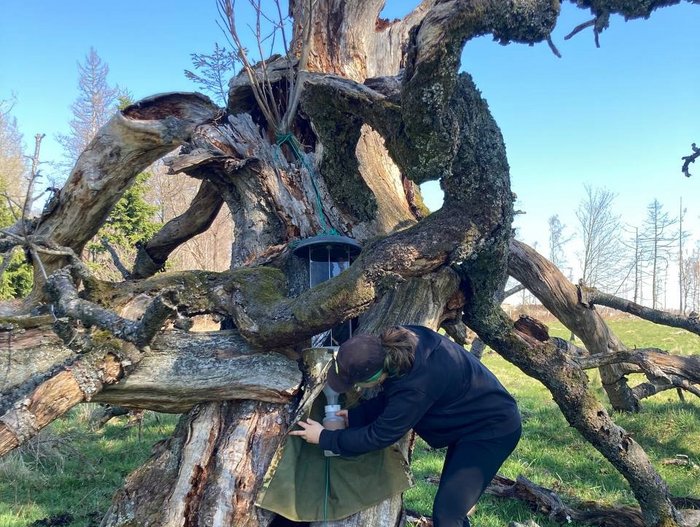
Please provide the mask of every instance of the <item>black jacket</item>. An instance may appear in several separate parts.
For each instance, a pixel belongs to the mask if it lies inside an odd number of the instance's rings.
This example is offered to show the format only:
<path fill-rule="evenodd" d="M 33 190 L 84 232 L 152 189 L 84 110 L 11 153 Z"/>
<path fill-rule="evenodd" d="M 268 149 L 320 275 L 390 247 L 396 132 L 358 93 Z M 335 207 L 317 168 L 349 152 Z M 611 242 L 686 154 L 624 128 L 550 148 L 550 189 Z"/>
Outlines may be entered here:
<path fill-rule="evenodd" d="M 397 441 L 412 428 L 431 446 L 437 448 L 444 447 L 465 437 L 472 439 L 488 439 L 512 433 L 520 427 L 520 416 L 515 401 L 493 374 L 475 357 L 459 345 L 431 330 L 421 326 L 404 326 L 419 337 L 413 367 L 407 374 L 386 379 L 379 395 L 349 410 L 349 428 L 344 430 L 323 430 L 320 436 L 320 447 L 345 456 L 352 456 L 387 447 Z"/>

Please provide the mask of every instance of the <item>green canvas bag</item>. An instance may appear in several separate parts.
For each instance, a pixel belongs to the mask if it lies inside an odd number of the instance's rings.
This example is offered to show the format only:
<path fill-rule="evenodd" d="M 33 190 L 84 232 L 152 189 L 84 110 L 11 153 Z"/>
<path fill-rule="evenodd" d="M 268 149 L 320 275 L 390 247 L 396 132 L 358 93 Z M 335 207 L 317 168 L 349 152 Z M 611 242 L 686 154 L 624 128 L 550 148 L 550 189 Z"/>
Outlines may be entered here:
<path fill-rule="evenodd" d="M 408 463 L 397 445 L 381 450 L 350 458 L 337 456 L 327 457 L 318 445 L 310 444 L 299 437 L 287 435 L 274 457 L 264 479 L 262 488 L 257 497 L 256 505 L 274 512 L 294 521 L 331 521 L 341 519 L 373 506 L 410 488 L 413 482 Z M 309 404 L 310 408 L 297 417 L 296 421 L 310 417 L 320 422 L 323 417 L 324 396 L 318 397 L 320 390 L 314 390 L 315 399 Z M 328 366 L 326 357 L 323 365 L 324 373 Z"/>

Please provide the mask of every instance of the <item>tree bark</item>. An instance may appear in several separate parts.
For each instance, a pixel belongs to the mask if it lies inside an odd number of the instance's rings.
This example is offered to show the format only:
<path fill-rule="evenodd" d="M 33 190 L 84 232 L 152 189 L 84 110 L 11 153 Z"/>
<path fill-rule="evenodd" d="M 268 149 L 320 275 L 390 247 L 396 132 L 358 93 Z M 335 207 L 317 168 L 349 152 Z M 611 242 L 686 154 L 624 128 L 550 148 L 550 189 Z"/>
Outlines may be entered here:
<path fill-rule="evenodd" d="M 15 448 L 35 435 L 48 424 L 65 413 L 78 403 L 88 401 L 106 385 L 118 382 L 125 374 L 125 370 L 139 355 L 133 349 L 124 351 L 121 344 L 117 341 L 117 345 L 104 345 L 100 348 L 87 353 L 64 370 L 38 385 L 28 396 L 18 401 L 0 417 L 0 456 Z"/>
<path fill-rule="evenodd" d="M 653 467 L 643 449 L 620 427 L 616 425 L 588 388 L 588 379 L 579 365 L 556 347 L 559 341 L 549 339 L 542 341 L 532 337 L 526 326 L 519 330 L 496 304 L 478 295 L 479 283 L 473 281 L 465 315 L 468 323 L 486 343 L 528 374 L 541 381 L 550 391 L 568 422 L 574 427 L 598 450 L 605 456 L 626 479 L 641 507 L 645 525 L 657 527 L 682 524 L 682 518 L 671 502 L 668 487 Z M 489 272 L 484 270 L 486 278 Z"/>
<path fill-rule="evenodd" d="M 147 349 L 137 354 L 132 350 L 129 360 L 134 362 L 129 368 L 129 375 L 93 394 L 91 401 L 172 413 L 186 412 L 197 404 L 209 401 L 252 399 L 268 402 L 287 403 L 297 392 L 301 382 L 301 376 L 294 349 L 282 348 L 276 352 L 262 352 L 253 348 L 235 331 L 202 332 L 190 333 L 175 330 L 165 332 L 157 336 Z M 0 416 L 6 413 L 13 405 L 27 398 L 37 387 L 65 370 L 69 371 L 83 358 L 82 353 L 68 348 L 53 332 L 45 317 L 41 317 L 36 323 L 41 325 L 22 329 L 12 342 L 12 349 L 0 349 L 0 361 L 10 364 L 8 377 L 2 391 L 0 403 Z"/>
<path fill-rule="evenodd" d="M 19 387 L 23 385 L 32 377 L 37 377 L 43 380 L 49 376 L 74 356 L 73 352 L 63 345 L 63 341 L 54 331 L 52 324 L 53 320 L 51 316 L 41 316 L 39 317 L 9 317 L 0 319 L 0 378 L 0 416 L 5 412 L 9 403 L 14 399 L 11 394 Z"/>
<path fill-rule="evenodd" d="M 239 402 L 207 403 L 197 407 L 182 418 L 173 437 L 159 447 L 150 460 L 128 478 L 124 488 L 115 495 L 112 505 L 103 520 L 101 526 L 135 527 L 145 525 L 169 527 L 199 525 L 234 525 L 244 527 L 268 526 L 272 520 L 273 514 L 254 506 L 254 499 L 273 454 L 279 445 L 288 424 L 290 406 L 250 401 Z"/>
<path fill-rule="evenodd" d="M 77 360 L 65 359 L 59 371 L 47 378 L 43 372 L 30 378 L 29 387 L 21 386 L 13 392 L 15 399 L 0 418 L 0 456 L 15 448 L 38 433 L 42 428 L 80 402 L 89 400 L 105 386 L 117 382 L 127 374 L 129 368 L 142 358 L 138 348 L 146 348 L 164 322 L 174 311 L 172 291 L 160 294 L 148 305 L 139 322 L 132 322 L 91 302 L 79 298 L 67 267 L 51 275 L 47 287 L 59 316 L 68 315 L 110 332 L 108 339 L 101 336 L 95 339 L 81 335 L 62 320 L 56 319 L 55 332 L 81 353 Z M 55 370 L 58 363 L 54 358 L 49 365 L 49 370 Z M 2 406 L 7 407 L 8 403 L 4 401 Z M 8 350 L 9 357 L 13 350 Z"/>
<path fill-rule="evenodd" d="M 149 277 L 162 269 L 173 250 L 196 235 L 206 231 L 211 225 L 220 211 L 223 200 L 216 187 L 208 181 L 203 181 L 188 210 L 181 215 L 171 220 L 152 238 L 143 246 L 139 247 L 139 251 L 130 276 L 135 279 L 140 279 Z"/>
<path fill-rule="evenodd" d="M 596 305 L 601 305 L 613 308 L 636 316 L 643 319 L 659 324 L 683 329 L 700 336 L 700 321 L 696 314 L 691 313 L 687 316 L 679 315 L 656 309 L 649 308 L 628 300 L 606 293 L 600 291 L 595 288 L 579 285 L 578 290 L 579 297 L 582 304 L 590 308 Z"/>
<path fill-rule="evenodd" d="M 28 230 L 34 240 L 50 240 L 53 244 L 71 249 L 78 254 L 99 229 L 112 208 L 131 184 L 135 176 L 150 164 L 189 139 L 196 126 L 215 117 L 220 110 L 206 97 L 198 94 L 172 93 L 144 99 L 116 114 L 98 133 L 78 160 L 63 188 L 51 198 L 39 219 L 30 226 L 16 225 L 10 230 L 21 236 Z M 44 272 L 48 275 L 68 262 L 65 257 L 45 255 L 41 258 L 44 270 L 40 273 L 36 262 L 34 297 L 41 297 Z"/>
<path fill-rule="evenodd" d="M 686 357 L 674 356 L 662 350 L 650 348 L 652 349 L 637 349 L 629 351 L 624 351 L 601 355 L 584 357 L 578 356 L 575 360 L 583 368 L 599 367 L 608 364 L 631 363 L 638 365 L 639 369 L 634 369 L 635 373 L 640 370 L 646 374 L 651 382 L 662 382 L 674 387 L 684 388 L 696 395 L 700 395 L 700 391 L 692 385 L 700 383 L 700 360 L 696 357 Z"/>
<path fill-rule="evenodd" d="M 187 333 L 175 331 L 163 334 L 156 338 L 135 369 L 123 381 L 104 390 L 94 397 L 93 401 L 135 408 L 142 408 L 165 412 L 178 413 L 187 412 L 197 404 L 209 401 L 244 400 L 249 399 L 274 403 L 288 403 L 297 392 L 301 383 L 301 373 L 296 361 L 279 353 L 253 353 L 236 332 L 228 331 L 209 333 Z"/>

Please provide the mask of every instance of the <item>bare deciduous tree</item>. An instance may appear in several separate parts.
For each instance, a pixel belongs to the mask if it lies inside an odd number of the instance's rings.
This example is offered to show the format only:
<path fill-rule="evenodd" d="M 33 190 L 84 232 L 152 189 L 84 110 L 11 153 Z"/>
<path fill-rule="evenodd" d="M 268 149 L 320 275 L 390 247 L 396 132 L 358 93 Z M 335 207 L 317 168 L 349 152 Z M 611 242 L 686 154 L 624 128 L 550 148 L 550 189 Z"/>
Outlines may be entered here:
<path fill-rule="evenodd" d="M 643 252 L 644 250 L 641 243 L 639 228 L 635 226 L 634 231 L 634 235 L 631 243 L 633 258 L 632 264 L 634 289 L 633 297 L 633 301 L 637 303 L 642 303 L 644 285 L 643 270 Z"/>
<path fill-rule="evenodd" d="M 585 185 L 585 196 L 579 205 L 576 214 L 579 223 L 578 229 L 583 245 L 583 250 L 580 256 L 583 281 L 587 284 L 607 290 L 611 289 L 616 290 L 620 283 L 620 266 L 623 260 L 623 249 L 620 237 L 621 228 L 620 217 L 616 215 L 614 206 L 615 194 L 605 189 L 592 187 Z"/>
<path fill-rule="evenodd" d="M 566 258 L 565 247 L 573 238 L 573 234 L 565 234 L 566 225 L 561 222 L 558 215 L 553 215 L 548 219 L 549 233 L 549 258 L 555 265 L 561 269 L 566 267 L 567 262 Z"/>
<path fill-rule="evenodd" d="M 646 266 L 650 268 L 651 286 L 651 308 L 661 307 L 665 289 L 665 276 L 671 256 L 671 252 L 678 242 L 681 234 L 674 229 L 679 223 L 678 218 L 671 216 L 663 210 L 663 205 L 655 199 L 647 206 L 647 216 L 642 227 L 640 238 Z"/>
<path fill-rule="evenodd" d="M 684 270 L 682 275 L 683 279 L 681 283 L 681 292 L 685 308 L 696 314 L 700 311 L 700 247 L 696 246 L 693 250 L 684 260 L 683 264 Z"/>
<path fill-rule="evenodd" d="M 25 178 L 28 168 L 23 148 L 23 138 L 17 126 L 16 118 L 12 116 L 12 100 L 0 100 L 0 192 L 4 193 L 16 204 L 22 203 Z"/>
<path fill-rule="evenodd" d="M 691 235 L 683 229 L 683 224 L 687 210 L 683 205 L 682 196 L 679 200 L 678 233 L 677 232 L 678 251 L 678 261 L 677 259 L 678 269 L 679 299 L 679 311 L 682 315 L 686 313 L 687 306 L 686 302 L 687 296 L 684 285 L 686 281 L 684 274 L 686 270 L 684 248 L 686 239 Z"/>

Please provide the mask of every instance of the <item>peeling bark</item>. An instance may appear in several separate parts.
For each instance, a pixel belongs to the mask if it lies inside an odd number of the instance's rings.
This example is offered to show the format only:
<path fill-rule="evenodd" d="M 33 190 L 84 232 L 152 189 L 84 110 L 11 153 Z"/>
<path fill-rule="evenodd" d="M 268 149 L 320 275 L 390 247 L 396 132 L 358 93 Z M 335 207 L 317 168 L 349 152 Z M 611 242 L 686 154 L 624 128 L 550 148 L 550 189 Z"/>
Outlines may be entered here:
<path fill-rule="evenodd" d="M 252 505 L 260 480 L 294 413 L 298 375 L 292 359 L 309 337 L 352 317 L 362 316 L 363 330 L 378 331 L 390 324 L 413 322 L 436 328 L 444 322 L 460 336 L 465 328 L 453 320 L 464 309 L 464 320 L 487 343 L 549 388 L 567 419 L 627 477 L 640 504 L 645 525 L 670 527 L 681 523 L 664 484 L 636 443 L 612 420 L 587 390 L 584 371 L 561 343 L 541 333 L 518 332 L 496 305 L 505 282 L 513 211 L 505 147 L 499 129 L 469 75 L 457 73 L 462 47 L 473 37 L 491 33 L 497 40 L 533 43 L 547 39 L 558 16 L 559 3 L 548 0 L 425 0 L 401 21 L 379 20 L 382 1 L 354 2 L 333 0 L 315 3 L 309 70 L 295 80 L 305 86 L 299 114 L 289 122 L 292 136 L 279 137 L 250 96 L 250 80 L 240 77 L 231 84 L 231 98 L 225 114 L 200 95 L 174 94 L 155 97 L 129 107 L 111 121 L 80 158 L 65 188 L 33 227 L 34 241 L 79 251 L 104 220 L 112 206 L 143 167 L 175 146 L 186 143 L 170 166 L 204 182 L 189 212 L 172 222 L 144 248 L 135 267 L 136 276 L 151 276 L 178 244 L 207 226 L 215 210 L 225 202 L 235 219 L 232 270 L 227 273 L 173 273 L 117 284 L 102 283 L 85 276 L 80 297 L 64 272 L 51 278 L 55 308 L 93 328 L 78 331 L 64 320 L 56 330 L 72 348 L 97 353 L 94 343 L 105 332 L 143 348 L 143 359 L 132 376 L 100 395 L 180 411 L 198 403 L 208 390 L 213 397 L 249 397 L 270 400 L 200 404 L 189 410 L 172 439 L 161 445 L 149 463 L 133 475 L 116 498 L 102 525 L 268 525 L 272 518 Z M 45 391 L 28 413 L 0 420 L 0 435 L 8 448 L 36 426 L 75 402 L 93 396 L 104 384 L 125 373 L 102 357 L 87 377 L 100 380 L 84 389 L 59 362 L 48 362 L 37 390 Z M 364 251 L 348 270 L 310 291 L 301 291 L 291 242 L 332 229 L 364 242 Z M 236 335 L 182 336 L 174 332 L 156 338 L 167 315 L 190 316 L 205 312 L 229 318 L 236 327 Z M 588 310 L 578 329 L 590 333 L 590 349 L 597 361 L 611 348 L 658 376 L 648 353 L 637 358 L 614 346 L 614 336 L 604 333 Z M 597 32 L 612 12 L 639 17 L 668 2 L 602 2 L 577 2 L 595 11 Z M 403 521 L 399 497 L 336 524 L 393 526 Z M 423 220 L 415 184 L 438 179 L 446 193 L 443 208 Z M 293 55 L 264 63 L 284 110 L 284 84 L 298 65 Z M 603 380 L 619 397 L 615 404 L 633 406 L 637 392 L 628 391 L 621 372 Z M 292 0 L 289 10 L 296 19 L 292 53 L 299 51 L 302 2 Z M 65 252 L 45 258 L 49 273 L 68 262 Z M 530 285 L 553 297 L 545 276 L 534 273 Z M 231 388 L 218 391 L 228 367 L 239 369 Z M 179 386 L 173 376 L 200 380 L 197 385 Z M 571 307 L 566 293 L 556 301 L 563 311 Z M 672 364 L 658 368 L 673 383 Z M 177 288 L 177 296 L 159 294 L 165 288 Z M 50 390 L 53 385 L 65 391 L 66 398 Z M 128 307 L 130 316 L 116 311 Z"/>
<path fill-rule="evenodd" d="M 74 352 L 64 346 L 60 337 L 54 332 L 52 324 L 54 320 L 49 316 L 38 317 L 4 318 L 0 319 L 0 414 L 4 413 L 6 402 L 13 390 L 27 382 L 30 378 L 49 374 L 74 356 Z"/>
<path fill-rule="evenodd" d="M 110 332 L 110 337 L 87 343 L 74 330 L 66 327 L 65 321 L 57 320 L 54 331 L 67 341 L 66 346 L 74 345 L 82 354 L 75 360 L 71 357 L 65 358 L 60 366 L 60 371 L 46 378 L 40 374 L 30 379 L 29 386 L 39 383 L 27 396 L 22 388 L 14 391 L 15 400 L 0 418 L 0 457 L 35 435 L 44 427 L 80 402 L 89 401 L 107 385 L 115 383 L 125 376 L 129 368 L 142 358 L 137 347 L 146 347 L 167 318 L 173 313 L 172 294 L 161 294 L 149 305 L 138 323 L 129 321 L 93 303 L 79 299 L 68 268 L 57 271 L 51 276 L 47 286 L 56 303 L 58 314 L 72 316 L 89 325 L 94 325 Z M 58 362 L 54 357 L 49 369 L 55 370 Z M 8 407 L 8 402 L 3 401 L 2 407 Z M 68 329 L 65 335 L 60 328 Z M 62 357 L 60 347 L 57 356 Z M 115 340 L 111 335 L 123 340 Z M 13 350 L 8 350 L 8 358 Z"/>
<path fill-rule="evenodd" d="M 117 341 L 114 345 L 105 344 L 100 348 L 86 354 L 78 361 L 71 364 L 69 368 L 53 376 L 41 384 L 26 397 L 18 401 L 0 417 L 0 457 L 37 434 L 43 428 L 57 418 L 63 415 L 79 402 L 88 401 L 106 385 L 118 382 L 125 374 L 126 370 L 134 361 L 138 361 L 139 355 L 134 349 L 128 350 Z"/>
<path fill-rule="evenodd" d="M 182 331 L 167 331 L 157 336 L 148 348 L 141 353 L 131 355 L 132 364 L 127 377 L 122 377 L 118 383 L 108 385 L 92 396 L 91 401 L 174 413 L 186 412 L 199 402 L 251 399 L 286 404 L 296 394 L 301 382 L 301 374 L 296 359 L 298 355 L 293 348 L 280 348 L 277 353 L 252 349 L 236 331 L 220 331 L 208 333 L 186 333 Z M 83 355 L 66 347 L 58 337 L 51 333 L 51 325 L 46 324 L 29 330 L 17 342 L 21 344 L 8 350 L 0 350 L 0 361 L 9 362 L 12 375 L 3 389 L 0 401 L 0 416 L 9 410 L 13 404 L 29 397 L 38 386 L 65 370 L 69 371 Z M 75 338 L 86 339 L 84 335 Z"/>
<path fill-rule="evenodd" d="M 333 73 L 361 82 L 367 77 L 379 75 L 396 74 L 402 55 L 401 43 L 405 40 L 407 30 L 415 24 L 419 17 L 415 16 L 407 16 L 404 20 L 391 25 L 397 35 L 387 35 L 391 28 L 385 27 L 383 32 L 377 32 L 378 17 L 384 2 L 379 0 L 371 0 L 361 3 L 355 3 L 333 0 L 315 5 L 311 22 L 313 29 L 309 57 L 309 70 Z M 293 47 L 300 47 L 300 26 L 305 22 L 301 15 L 304 8 L 304 1 L 294 0 L 290 4 L 290 12 L 298 25 L 295 32 L 297 40 L 293 43 Z"/>
<path fill-rule="evenodd" d="M 211 403 L 199 406 L 183 417 L 173 437 L 159 447 L 151 459 L 128 478 L 125 487 L 116 494 L 113 503 L 102 522 L 102 526 L 135 527 L 145 525 L 169 527 L 197 525 L 234 525 L 244 527 L 268 526 L 272 519 L 272 514 L 254 506 L 254 498 L 268 465 L 263 460 L 269 461 L 278 446 L 288 422 L 288 408 L 282 405 L 248 401 L 239 403 Z"/>
<path fill-rule="evenodd" d="M 207 401 L 244 400 L 248 399 L 276 403 L 288 403 L 297 392 L 301 383 L 301 373 L 296 361 L 278 353 L 253 353 L 235 332 L 195 333 L 172 332 L 159 336 L 134 370 L 120 383 L 110 386 L 94 397 L 94 401 L 135 408 L 142 408 L 165 412 L 180 413 L 188 411 L 195 405 Z"/>

